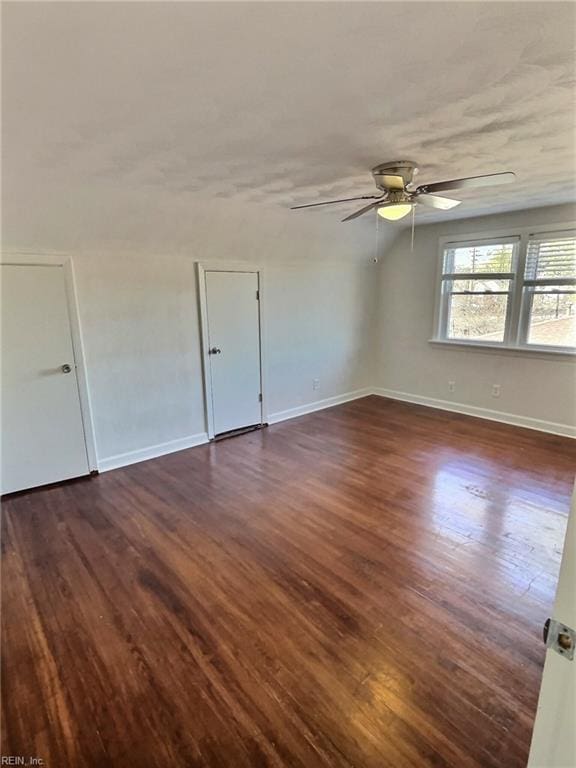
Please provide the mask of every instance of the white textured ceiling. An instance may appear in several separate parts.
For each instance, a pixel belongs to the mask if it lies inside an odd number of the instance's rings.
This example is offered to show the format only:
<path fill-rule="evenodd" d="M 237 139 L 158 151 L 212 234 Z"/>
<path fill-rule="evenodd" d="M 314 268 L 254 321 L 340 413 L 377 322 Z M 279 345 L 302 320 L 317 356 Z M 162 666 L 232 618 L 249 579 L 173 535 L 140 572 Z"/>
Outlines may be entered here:
<path fill-rule="evenodd" d="M 4 182 L 7 224 L 23 228 L 45 203 L 53 219 L 81 199 L 95 208 L 87 190 L 96 189 L 103 206 L 143 194 L 187 206 L 223 199 L 268 210 L 305 202 L 373 192 L 370 167 L 387 160 L 414 159 L 420 166 L 419 182 L 507 170 L 516 171 L 517 184 L 462 193 L 463 205 L 449 213 L 423 211 L 421 222 L 574 201 L 574 54 L 575 4 L 547 2 L 257 3 L 157 3 L 4 3 Z M 335 226 L 367 227 L 362 218 L 346 226 L 337 223 L 354 205 L 290 213 L 291 216 L 332 218 Z"/>

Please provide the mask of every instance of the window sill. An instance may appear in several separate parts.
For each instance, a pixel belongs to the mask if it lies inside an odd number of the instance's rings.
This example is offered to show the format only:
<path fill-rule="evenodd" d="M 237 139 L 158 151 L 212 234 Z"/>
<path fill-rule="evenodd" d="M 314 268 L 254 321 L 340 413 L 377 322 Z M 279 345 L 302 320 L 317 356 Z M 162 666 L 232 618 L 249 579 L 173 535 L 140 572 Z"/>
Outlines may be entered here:
<path fill-rule="evenodd" d="M 572 361 L 576 360 L 576 351 L 564 349 L 559 349 L 533 346 L 527 347 L 515 346 L 500 344 L 490 344 L 478 342 L 460 340 L 434 339 L 429 339 L 429 344 L 464 350 L 474 349 L 480 352 L 533 357 L 545 359 L 555 358 L 558 360 L 568 360 Z"/>

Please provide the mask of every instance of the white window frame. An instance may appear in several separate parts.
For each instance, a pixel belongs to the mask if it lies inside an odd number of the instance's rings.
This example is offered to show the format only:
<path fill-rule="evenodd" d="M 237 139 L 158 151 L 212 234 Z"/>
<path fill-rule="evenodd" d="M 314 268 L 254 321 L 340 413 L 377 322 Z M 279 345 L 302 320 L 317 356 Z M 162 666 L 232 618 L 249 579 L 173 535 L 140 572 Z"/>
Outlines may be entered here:
<path fill-rule="evenodd" d="M 526 279 L 525 276 L 522 282 L 522 294 L 521 311 L 518 326 L 518 335 L 517 342 L 518 346 L 530 348 L 543 346 L 528 343 L 528 338 L 530 327 L 530 319 L 532 298 L 534 294 L 527 290 L 531 287 L 559 286 L 572 287 L 571 293 L 576 293 L 576 279 L 570 278 L 554 278 Z M 544 234 L 548 234 L 549 230 L 542 230 L 536 228 L 531 231 L 526 243 L 526 256 L 531 237 L 535 237 Z M 561 351 L 576 353 L 576 348 L 554 346 L 553 349 L 557 349 Z M 565 234 L 565 230 L 557 229 L 549 234 L 556 236 Z M 567 229 L 566 234 L 576 235 L 574 227 Z"/>
<path fill-rule="evenodd" d="M 527 342 L 529 318 L 529 295 L 525 287 L 540 281 L 524 280 L 527 250 L 530 236 L 534 234 L 561 233 L 566 230 L 576 230 L 576 222 L 560 222 L 553 224 L 516 227 L 488 232 L 475 232 L 441 236 L 438 242 L 438 260 L 433 335 L 429 341 L 434 344 L 481 349 L 488 351 L 498 350 L 545 355 L 576 356 L 576 348 L 532 344 Z M 449 244 L 458 247 L 472 244 L 481 245 L 510 241 L 517 240 L 513 258 L 514 271 L 510 273 L 477 273 L 474 277 L 486 277 L 490 274 L 490 279 L 510 279 L 510 294 L 507 311 L 504 338 L 503 342 L 468 339 L 452 339 L 446 336 L 447 327 L 448 289 L 444 286 L 449 285 L 449 279 L 469 279 L 473 276 L 468 273 L 444 273 L 444 251 Z M 560 284 L 563 280 L 556 280 L 554 284 Z"/>

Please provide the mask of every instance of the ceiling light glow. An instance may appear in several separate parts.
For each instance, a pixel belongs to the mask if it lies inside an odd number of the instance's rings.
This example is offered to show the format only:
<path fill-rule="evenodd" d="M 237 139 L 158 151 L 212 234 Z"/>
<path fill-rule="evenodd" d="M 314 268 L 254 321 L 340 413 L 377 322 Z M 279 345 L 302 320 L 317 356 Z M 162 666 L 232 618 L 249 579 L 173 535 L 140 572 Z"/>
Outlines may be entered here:
<path fill-rule="evenodd" d="M 387 220 L 394 221 L 400 220 L 411 212 L 413 205 L 409 203 L 398 203 L 387 205 L 378 208 L 378 214 Z"/>

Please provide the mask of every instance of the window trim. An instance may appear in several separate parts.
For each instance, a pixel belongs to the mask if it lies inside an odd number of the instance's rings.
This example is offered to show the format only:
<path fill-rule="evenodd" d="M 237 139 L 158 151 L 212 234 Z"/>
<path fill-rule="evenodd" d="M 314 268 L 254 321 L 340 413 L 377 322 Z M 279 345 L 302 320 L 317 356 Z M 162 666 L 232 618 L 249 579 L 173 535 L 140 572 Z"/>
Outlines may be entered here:
<path fill-rule="evenodd" d="M 513 227 L 486 232 L 466 232 L 459 234 L 440 235 L 438 243 L 437 270 L 435 284 L 435 299 L 433 335 L 429 343 L 489 351 L 519 352 L 524 354 L 549 355 L 560 355 L 566 357 L 576 357 L 576 348 L 529 344 L 525 338 L 528 325 L 525 318 L 530 305 L 525 299 L 525 286 L 532 284 L 532 280 L 523 281 L 530 234 L 552 234 L 576 229 L 576 221 L 563 221 L 558 223 L 517 227 Z M 511 280 L 504 338 L 502 342 L 493 341 L 487 342 L 470 339 L 452 339 L 442 334 L 447 304 L 444 286 L 449 283 L 443 270 L 444 252 L 447 245 L 456 243 L 460 247 L 473 244 L 492 244 L 515 242 L 515 271 Z M 493 279 L 510 279 L 510 273 L 493 273 Z M 559 284 L 557 279 L 554 284 Z"/>

